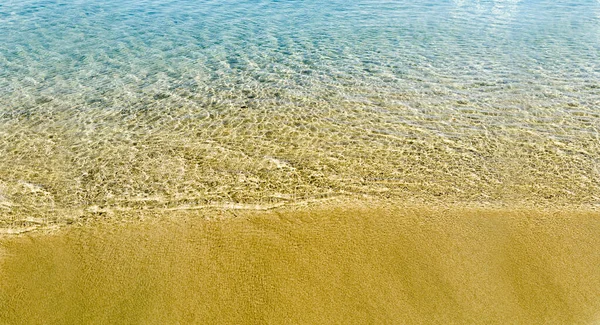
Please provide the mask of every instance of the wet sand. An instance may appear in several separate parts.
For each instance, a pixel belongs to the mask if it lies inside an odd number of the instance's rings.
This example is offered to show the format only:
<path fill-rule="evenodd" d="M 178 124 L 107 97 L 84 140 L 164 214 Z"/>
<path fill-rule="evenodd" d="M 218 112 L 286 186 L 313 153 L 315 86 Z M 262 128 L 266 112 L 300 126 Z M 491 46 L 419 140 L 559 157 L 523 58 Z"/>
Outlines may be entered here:
<path fill-rule="evenodd" d="M 347 204 L 324 204 L 264 211 L 177 211 L 166 214 L 139 211 L 124 217 L 82 222 L 50 233 L 37 232 L 1 238 L 0 295 L 0 324 L 434 324 L 590 324 L 600 321 L 600 214 L 591 210 L 553 209 L 544 210 L 479 207 L 433 207 L 374 202 Z"/>

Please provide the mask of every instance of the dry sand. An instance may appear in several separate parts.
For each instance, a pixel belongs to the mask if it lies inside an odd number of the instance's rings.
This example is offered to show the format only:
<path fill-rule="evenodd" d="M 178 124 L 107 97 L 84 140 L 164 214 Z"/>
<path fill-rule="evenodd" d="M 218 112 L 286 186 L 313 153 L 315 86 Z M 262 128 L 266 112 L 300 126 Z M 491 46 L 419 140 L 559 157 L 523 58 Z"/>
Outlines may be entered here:
<path fill-rule="evenodd" d="M 408 206 L 377 202 L 366 202 L 361 204 L 325 204 L 267 211 L 174 211 L 164 215 L 148 212 L 137 212 L 117 222 L 97 221 L 76 224 L 52 233 L 35 233 L 1 238 L 3 256 L 0 271 L 0 324 L 590 324 L 600 322 L 600 213 L 590 210 L 528 209 Z"/>

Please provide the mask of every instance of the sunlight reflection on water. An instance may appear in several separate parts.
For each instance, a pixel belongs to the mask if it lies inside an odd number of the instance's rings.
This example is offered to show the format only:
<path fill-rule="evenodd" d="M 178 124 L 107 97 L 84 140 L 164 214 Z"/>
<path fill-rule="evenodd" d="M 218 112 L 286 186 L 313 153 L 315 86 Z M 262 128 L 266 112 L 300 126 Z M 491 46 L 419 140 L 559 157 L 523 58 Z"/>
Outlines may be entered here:
<path fill-rule="evenodd" d="M 334 195 L 441 198 L 451 201 L 513 202 L 522 200 L 536 202 L 596 204 L 600 201 L 599 143 L 600 68 L 600 3 L 596 1 L 358 1 L 205 1 L 114 1 L 100 2 L 22 1 L 0 4 L 0 211 L 10 220 L 55 209 L 84 209 L 89 206 L 166 208 L 215 202 L 266 202 L 294 201 Z"/>

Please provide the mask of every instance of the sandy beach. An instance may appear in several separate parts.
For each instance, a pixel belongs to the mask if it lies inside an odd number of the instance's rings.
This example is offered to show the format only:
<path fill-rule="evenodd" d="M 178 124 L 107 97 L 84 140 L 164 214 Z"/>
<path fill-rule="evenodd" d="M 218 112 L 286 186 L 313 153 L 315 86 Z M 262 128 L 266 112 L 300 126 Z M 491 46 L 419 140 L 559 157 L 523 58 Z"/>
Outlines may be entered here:
<path fill-rule="evenodd" d="M 600 1 L 449 0 L 445 1 L 379 0 L 200 0 L 93 0 L 0 1 L 0 325 L 43 324 L 167 324 L 600 324 Z"/>
<path fill-rule="evenodd" d="M 546 209 L 408 205 L 384 201 L 350 201 L 323 203 L 264 211 L 225 210 L 176 211 L 165 214 L 137 211 L 118 221 L 97 220 L 76 224 L 51 233 L 36 232 L 1 239 L 3 255 L 0 270 L 0 323 L 9 324 L 351 324 L 591 324 L 600 320 L 600 213 L 592 210 Z"/>

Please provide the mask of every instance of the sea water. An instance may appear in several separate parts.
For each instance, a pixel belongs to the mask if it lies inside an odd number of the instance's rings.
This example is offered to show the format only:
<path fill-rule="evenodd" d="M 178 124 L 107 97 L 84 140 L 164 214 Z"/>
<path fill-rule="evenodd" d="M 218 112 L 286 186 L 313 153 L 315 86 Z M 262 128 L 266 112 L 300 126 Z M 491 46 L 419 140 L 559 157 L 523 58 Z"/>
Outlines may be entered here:
<path fill-rule="evenodd" d="M 132 209 L 180 209 L 210 205 L 233 204 L 263 207 L 335 196 L 392 198 L 503 204 L 570 204 L 597 205 L 600 200 L 600 1 L 592 0 L 387 1 L 383 0 L 324 1 L 222 0 L 7 1 L 0 2 L 0 213 L 5 226 L 32 216 L 46 218 L 85 211 Z"/>

